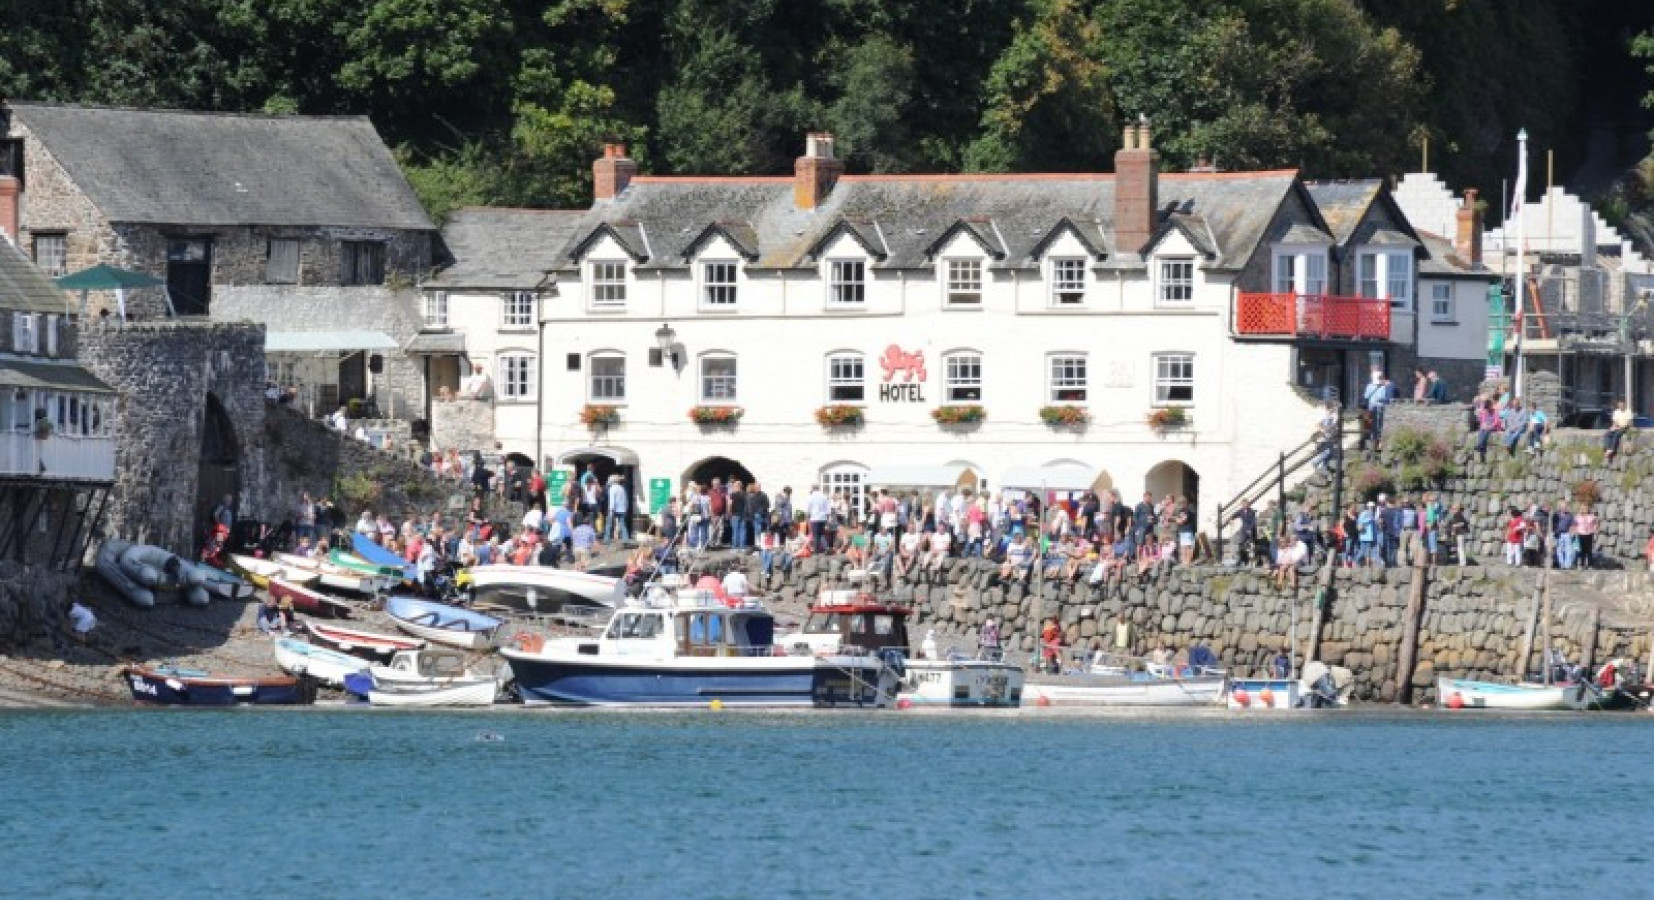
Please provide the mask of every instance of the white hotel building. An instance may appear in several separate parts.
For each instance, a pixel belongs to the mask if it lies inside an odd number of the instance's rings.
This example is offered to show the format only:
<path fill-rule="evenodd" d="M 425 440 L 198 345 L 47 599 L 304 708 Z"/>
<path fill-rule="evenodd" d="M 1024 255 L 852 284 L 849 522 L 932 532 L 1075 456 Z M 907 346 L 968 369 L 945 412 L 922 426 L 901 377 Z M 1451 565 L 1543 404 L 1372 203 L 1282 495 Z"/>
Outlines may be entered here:
<path fill-rule="evenodd" d="M 757 478 L 772 495 L 788 484 L 798 496 L 814 483 L 853 489 L 974 484 L 997 488 L 1117 486 L 1128 499 L 1145 490 L 1195 495 L 1204 515 L 1310 434 L 1327 388 L 1349 398 L 1375 363 L 1396 370 L 1414 359 L 1416 275 L 1429 253 L 1378 181 L 1309 186 L 1293 171 L 1160 174 L 1146 126 L 1128 128 L 1112 174 L 844 175 L 828 135 L 811 135 L 793 177 L 643 177 L 617 145 L 596 162 L 594 204 L 580 212 L 462 210 L 443 233 L 455 263 L 425 286 L 431 303 L 496 381 L 495 431 L 505 448 L 548 463 L 620 471 L 643 500 L 648 479 Z M 855 407 L 863 421 L 855 427 L 825 427 L 816 414 L 828 406 Z M 981 422 L 941 425 L 933 415 L 940 407 L 980 406 Z M 1087 420 L 1078 425 L 1047 424 L 1044 407 L 1075 407 Z M 739 410 L 730 424 L 693 422 L 691 410 Z M 1175 407 L 1187 424 L 1156 429 L 1150 415 Z M 610 424 L 583 424 L 587 407 L 615 407 Z"/>

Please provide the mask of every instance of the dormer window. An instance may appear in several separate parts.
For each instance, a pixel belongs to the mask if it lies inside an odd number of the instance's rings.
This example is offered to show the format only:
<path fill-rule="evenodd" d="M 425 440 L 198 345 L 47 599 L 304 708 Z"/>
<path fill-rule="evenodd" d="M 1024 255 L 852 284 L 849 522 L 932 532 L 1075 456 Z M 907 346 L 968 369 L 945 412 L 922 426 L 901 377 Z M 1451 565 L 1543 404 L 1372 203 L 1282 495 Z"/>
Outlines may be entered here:
<path fill-rule="evenodd" d="M 701 265 L 702 283 L 702 306 L 712 309 L 729 310 L 736 306 L 738 264 L 733 261 L 705 261 Z"/>
<path fill-rule="evenodd" d="M 1190 257 L 1168 257 L 1159 259 L 1156 271 L 1156 294 L 1157 306 L 1187 306 L 1193 303 L 1194 291 L 1194 282 L 1195 260 Z"/>
<path fill-rule="evenodd" d="M 588 267 L 590 279 L 590 302 L 592 307 L 598 309 L 624 309 L 627 299 L 626 270 L 624 261 L 593 260 Z"/>
<path fill-rule="evenodd" d="M 29 313 L 13 313 L 13 351 L 19 353 L 34 354 L 38 352 L 38 338 L 34 315 Z"/>
<path fill-rule="evenodd" d="M 1051 259 L 1049 264 L 1050 268 L 1051 301 L 1054 306 L 1067 306 L 1084 304 L 1086 287 L 1086 260 L 1082 257 L 1057 257 Z"/>
<path fill-rule="evenodd" d="M 1389 300 L 1392 307 L 1411 309 L 1412 302 L 1413 258 L 1411 251 L 1385 250 L 1381 251 L 1362 251 L 1358 257 L 1358 279 L 1360 296 L 1373 299 L 1384 298 Z"/>
<path fill-rule="evenodd" d="M 948 306 L 981 307 L 983 292 L 983 268 L 982 261 L 978 259 L 948 259 L 943 261 L 946 290 L 945 299 Z"/>
<path fill-rule="evenodd" d="M 863 304 L 866 299 L 866 263 L 862 260 L 831 260 L 828 264 L 828 299 L 830 304 Z"/>
<path fill-rule="evenodd" d="M 1274 254 L 1274 271 L 1273 288 L 1275 293 L 1315 296 L 1324 295 L 1327 290 L 1327 257 L 1326 248 L 1321 246 L 1302 246 L 1298 247 L 1277 247 Z"/>

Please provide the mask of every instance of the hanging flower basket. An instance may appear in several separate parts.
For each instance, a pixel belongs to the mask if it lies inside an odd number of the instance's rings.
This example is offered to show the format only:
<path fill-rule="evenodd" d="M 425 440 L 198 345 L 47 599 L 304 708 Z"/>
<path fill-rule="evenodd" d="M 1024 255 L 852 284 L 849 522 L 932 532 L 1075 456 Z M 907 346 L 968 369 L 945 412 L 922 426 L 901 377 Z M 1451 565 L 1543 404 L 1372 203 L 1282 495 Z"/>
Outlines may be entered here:
<path fill-rule="evenodd" d="M 837 404 L 820 407 L 815 412 L 815 417 L 818 423 L 825 428 L 856 428 L 864 424 L 864 412 L 862 408 L 852 405 Z"/>
<path fill-rule="evenodd" d="M 1086 408 L 1074 405 L 1050 405 L 1039 408 L 1039 416 L 1043 422 L 1053 427 L 1062 427 L 1075 428 L 1082 427 L 1088 424 L 1090 420 L 1090 414 Z"/>
<path fill-rule="evenodd" d="M 732 425 L 738 422 L 744 414 L 744 409 L 740 407 L 726 406 L 695 406 L 690 409 L 688 414 L 691 421 L 701 425 Z"/>
<path fill-rule="evenodd" d="M 1151 410 L 1147 417 L 1147 424 L 1157 432 L 1163 432 L 1184 427 L 1190 424 L 1190 419 L 1184 409 L 1180 407 L 1164 407 Z"/>
<path fill-rule="evenodd" d="M 937 407 L 930 412 L 936 422 L 943 425 L 966 425 L 979 423 L 985 420 L 987 416 L 985 408 L 979 405 L 971 404 L 967 405 L 950 405 Z"/>
<path fill-rule="evenodd" d="M 610 427 L 619 423 L 620 419 L 620 411 L 618 407 L 610 405 L 594 405 L 588 404 L 581 409 L 580 416 L 580 422 L 593 429 Z"/>

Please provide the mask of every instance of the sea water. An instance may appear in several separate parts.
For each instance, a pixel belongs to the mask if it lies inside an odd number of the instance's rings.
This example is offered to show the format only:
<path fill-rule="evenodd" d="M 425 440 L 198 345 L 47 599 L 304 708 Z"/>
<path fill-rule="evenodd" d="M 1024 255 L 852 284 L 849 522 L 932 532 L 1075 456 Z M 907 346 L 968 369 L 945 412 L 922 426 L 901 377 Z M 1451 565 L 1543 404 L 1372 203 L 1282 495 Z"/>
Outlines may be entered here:
<path fill-rule="evenodd" d="M 1654 817 L 1654 716 L 1631 714 L 1502 716 L 1480 713 L 1203 714 L 1192 716 L 1073 716 L 1047 712 L 762 714 L 746 712 L 430 714 L 309 710 L 7 712 L 0 715 L 0 897 L 21 898 L 869 898 L 1654 897 L 1654 867 L 1646 848 Z"/>

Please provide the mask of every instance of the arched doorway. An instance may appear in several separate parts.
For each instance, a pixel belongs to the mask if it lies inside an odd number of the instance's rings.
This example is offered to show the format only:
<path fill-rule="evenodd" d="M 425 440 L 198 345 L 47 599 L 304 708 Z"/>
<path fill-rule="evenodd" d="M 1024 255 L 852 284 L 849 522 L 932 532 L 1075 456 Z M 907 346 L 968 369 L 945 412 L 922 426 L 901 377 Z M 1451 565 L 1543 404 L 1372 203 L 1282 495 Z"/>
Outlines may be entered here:
<path fill-rule="evenodd" d="M 593 472 L 600 483 L 608 484 L 611 477 L 618 476 L 619 482 L 625 489 L 633 515 L 630 523 L 635 529 L 637 516 L 650 511 L 644 502 L 648 499 L 640 495 L 641 487 L 637 473 L 637 456 L 630 451 L 618 448 L 587 447 L 565 452 L 555 459 L 555 464 L 572 469 L 571 479 L 577 484 L 579 479 L 588 469 Z M 554 504 L 560 501 L 560 497 L 551 497 L 547 501 Z"/>
<path fill-rule="evenodd" d="M 241 491 L 239 467 L 240 450 L 233 422 L 217 397 L 209 391 L 204 406 L 202 436 L 198 465 L 198 483 L 195 507 L 195 531 L 191 539 L 198 542 L 203 536 L 212 519 L 212 512 L 226 495 L 234 496 L 239 504 Z"/>
<path fill-rule="evenodd" d="M 1145 487 L 1157 500 L 1167 494 L 1176 494 L 1185 498 L 1198 509 L 1199 499 L 1199 475 L 1193 468 L 1180 461 L 1167 460 L 1151 468 L 1145 477 Z"/>
<path fill-rule="evenodd" d="M 684 471 L 683 478 L 684 482 L 693 481 L 702 486 L 709 485 L 713 478 L 718 478 L 726 487 L 733 478 L 748 483 L 754 480 L 752 473 L 740 462 L 721 456 L 712 456 L 693 464 Z"/>

